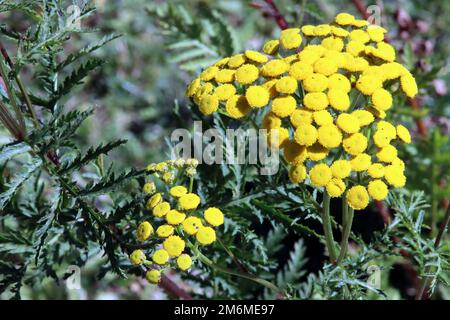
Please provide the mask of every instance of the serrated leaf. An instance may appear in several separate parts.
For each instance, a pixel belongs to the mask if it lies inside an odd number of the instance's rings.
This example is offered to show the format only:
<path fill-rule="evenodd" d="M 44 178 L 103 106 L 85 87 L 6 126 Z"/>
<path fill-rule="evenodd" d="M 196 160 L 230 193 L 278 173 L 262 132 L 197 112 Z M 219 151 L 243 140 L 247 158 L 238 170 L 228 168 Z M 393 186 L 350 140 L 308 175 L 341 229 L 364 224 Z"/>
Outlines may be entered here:
<path fill-rule="evenodd" d="M 15 175 L 6 185 L 8 189 L 4 192 L 0 194 L 0 209 L 3 209 L 8 202 L 13 198 L 15 194 L 25 181 L 27 181 L 31 176 L 34 173 L 40 168 L 42 164 L 41 160 L 37 158 L 33 158 L 31 162 L 25 165 L 24 166 L 25 170 Z"/>

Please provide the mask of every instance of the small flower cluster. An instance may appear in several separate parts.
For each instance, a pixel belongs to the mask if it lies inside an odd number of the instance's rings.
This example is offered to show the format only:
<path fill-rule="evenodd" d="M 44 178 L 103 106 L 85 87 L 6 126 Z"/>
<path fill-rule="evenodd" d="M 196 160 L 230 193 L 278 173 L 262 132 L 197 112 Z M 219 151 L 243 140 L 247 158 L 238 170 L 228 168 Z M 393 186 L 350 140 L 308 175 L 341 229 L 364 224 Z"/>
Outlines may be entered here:
<path fill-rule="evenodd" d="M 136 234 L 137 240 L 142 243 L 148 240 L 160 239 L 163 243 L 150 251 L 148 255 L 152 261 L 147 260 L 147 255 L 140 249 L 133 251 L 130 256 L 130 260 L 133 265 L 142 265 L 149 267 L 146 274 L 147 280 L 152 283 L 159 283 L 162 269 L 170 266 L 172 262 L 180 269 L 184 271 L 191 267 L 193 260 L 185 251 L 186 246 L 193 248 L 199 245 L 205 246 L 213 243 L 216 239 L 216 233 L 214 228 L 224 224 L 224 216 L 220 209 L 211 207 L 201 212 L 198 210 L 201 200 L 197 194 L 191 192 L 186 186 L 177 184 L 177 180 L 184 174 L 192 180 L 196 172 L 198 161 L 194 159 L 179 159 L 174 161 L 170 160 L 156 164 L 150 164 L 147 169 L 153 176 L 162 180 L 167 191 L 158 191 L 154 181 L 147 182 L 143 187 L 143 191 L 148 197 L 146 208 L 152 212 L 152 217 L 139 224 Z"/>
<path fill-rule="evenodd" d="M 407 97 L 412 98 L 419 92 L 415 80 L 407 69 L 396 61 L 395 49 L 384 41 L 385 29 L 362 20 L 358 20 L 348 13 L 339 13 L 332 24 L 311 25 L 283 30 L 279 38 L 266 42 L 261 52 L 248 50 L 243 53 L 222 59 L 206 69 L 188 86 L 186 94 L 190 97 L 204 115 L 209 115 L 219 110 L 234 119 L 249 118 L 252 111 L 258 113 L 265 112 L 261 127 L 270 131 L 267 137 L 269 143 L 283 149 L 285 159 L 290 165 L 289 177 L 293 183 L 300 183 L 309 176 L 312 185 L 319 188 L 324 187 L 331 197 L 339 197 L 345 194 L 348 203 L 353 209 L 362 210 L 368 205 L 370 198 L 381 200 L 388 195 L 388 185 L 395 188 L 403 187 L 406 181 L 403 161 L 398 157 L 394 142 L 411 143 L 411 138 L 407 128 L 401 125 L 396 126 L 385 120 L 386 113 L 393 105 L 393 94 L 401 89 Z"/>

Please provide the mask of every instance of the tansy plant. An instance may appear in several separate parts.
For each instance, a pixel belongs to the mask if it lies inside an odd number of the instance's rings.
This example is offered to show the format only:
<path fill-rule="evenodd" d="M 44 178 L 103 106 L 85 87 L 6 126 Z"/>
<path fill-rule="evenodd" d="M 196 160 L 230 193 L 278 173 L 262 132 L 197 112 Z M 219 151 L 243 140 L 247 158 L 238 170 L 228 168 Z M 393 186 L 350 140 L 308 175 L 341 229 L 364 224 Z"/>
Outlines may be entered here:
<path fill-rule="evenodd" d="M 293 184 L 305 183 L 323 191 L 322 216 L 327 244 L 331 261 L 341 261 L 344 257 L 353 217 L 353 211 L 366 208 L 371 198 L 378 201 L 386 198 L 390 188 L 402 188 L 405 184 L 404 163 L 398 156 L 396 146 L 400 143 L 411 143 L 411 138 L 408 129 L 402 125 L 383 120 L 393 105 L 393 95 L 405 95 L 411 99 L 419 92 L 415 80 L 407 69 L 396 61 L 395 49 L 384 41 L 386 29 L 355 18 L 348 13 L 339 13 L 332 24 L 310 25 L 282 30 L 279 39 L 266 41 L 261 52 L 251 50 L 222 59 L 204 70 L 187 88 L 187 94 L 198 107 L 199 111 L 206 116 L 219 112 L 231 118 L 254 122 L 257 116 L 264 116 L 259 127 L 269 130 L 267 137 L 269 143 L 282 150 L 285 162 L 289 165 L 289 177 Z M 330 198 L 342 197 L 344 230 L 342 249 L 338 258 L 334 245 L 329 212 Z"/>
<path fill-rule="evenodd" d="M 194 159 L 177 159 L 149 165 L 146 169 L 153 177 L 162 181 L 164 186 L 164 190 L 158 190 L 154 182 L 149 180 L 143 187 L 143 191 L 148 197 L 145 208 L 152 213 L 151 217 L 139 224 L 136 233 L 137 240 L 145 246 L 147 240 L 158 239 L 162 242 L 146 253 L 140 249 L 134 250 L 130 255 L 130 260 L 132 264 L 137 266 L 142 265 L 146 270 L 146 279 L 152 283 L 159 283 L 161 276 L 161 271 L 173 265 L 184 272 L 191 267 L 193 254 L 194 259 L 200 259 L 208 265 L 209 261 L 200 251 L 201 246 L 210 245 L 217 240 L 214 228 L 221 226 L 224 221 L 224 216 L 220 208 L 210 207 L 200 210 L 199 206 L 201 201 L 199 196 L 192 192 L 194 175 L 196 174 L 196 168 L 198 161 Z M 183 175 L 189 177 L 189 185 L 185 186 L 179 183 Z M 190 251 L 191 255 L 185 253 Z"/>

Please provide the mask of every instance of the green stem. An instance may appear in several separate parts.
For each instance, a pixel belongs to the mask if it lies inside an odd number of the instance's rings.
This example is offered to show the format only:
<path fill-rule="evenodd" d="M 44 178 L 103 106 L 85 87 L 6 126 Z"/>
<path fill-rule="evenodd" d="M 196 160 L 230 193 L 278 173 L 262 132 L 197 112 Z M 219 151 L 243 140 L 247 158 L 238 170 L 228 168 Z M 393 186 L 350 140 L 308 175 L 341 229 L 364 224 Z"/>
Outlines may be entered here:
<path fill-rule="evenodd" d="M 15 79 L 18 85 L 20 91 L 24 98 L 28 109 L 32 118 L 33 122 L 35 128 L 39 128 L 40 126 L 37 116 L 34 110 L 29 96 L 22 81 L 21 80 L 18 74 L 15 74 Z"/>
<path fill-rule="evenodd" d="M 340 264 L 346 256 L 348 248 L 348 242 L 350 234 L 354 216 L 354 210 L 348 206 L 347 202 L 345 197 L 343 197 L 342 209 L 343 221 L 343 226 L 342 235 L 341 246 L 339 256 L 336 264 Z"/>
<path fill-rule="evenodd" d="M 435 240 L 434 247 L 437 248 L 440 246 L 440 243 L 445 233 L 450 222 L 450 206 L 448 206 L 445 216 L 444 220 L 440 227 L 439 232 Z M 422 281 L 418 291 L 415 297 L 416 300 L 422 300 L 424 297 L 425 291 L 428 287 L 431 279 L 425 276 L 422 279 Z M 431 267 L 430 265 L 425 273 L 427 275 L 430 271 Z"/>
<path fill-rule="evenodd" d="M 325 240 L 326 240 L 326 244 L 329 254 L 330 260 L 333 264 L 336 260 L 336 255 L 335 246 L 332 228 L 331 224 L 330 211 L 330 197 L 326 191 L 325 190 L 323 194 L 322 213 L 322 218 Z"/>
<path fill-rule="evenodd" d="M 196 247 L 191 244 L 190 246 L 193 251 L 203 263 L 216 270 L 220 272 L 232 275 L 252 281 L 268 288 L 284 296 L 287 294 L 284 291 L 272 283 L 266 280 L 259 278 L 247 273 L 236 271 L 231 270 L 220 266 L 216 264 L 210 259 L 202 254 Z"/>
<path fill-rule="evenodd" d="M 433 151 L 431 169 L 431 198 L 431 235 L 434 237 L 437 231 L 438 215 L 438 200 L 436 195 L 438 187 L 438 167 L 435 160 L 438 154 L 438 130 L 434 130 L 432 137 L 432 141 Z"/>
<path fill-rule="evenodd" d="M 20 110 L 17 104 L 15 96 L 11 86 L 9 80 L 7 73 L 6 66 L 2 58 L 0 58 L 0 73 L 2 78 L 3 78 L 10 102 L 16 114 L 16 115 L 19 125 L 20 130 L 24 137 L 25 137 L 26 132 L 25 127 L 25 123 L 22 112 Z"/>

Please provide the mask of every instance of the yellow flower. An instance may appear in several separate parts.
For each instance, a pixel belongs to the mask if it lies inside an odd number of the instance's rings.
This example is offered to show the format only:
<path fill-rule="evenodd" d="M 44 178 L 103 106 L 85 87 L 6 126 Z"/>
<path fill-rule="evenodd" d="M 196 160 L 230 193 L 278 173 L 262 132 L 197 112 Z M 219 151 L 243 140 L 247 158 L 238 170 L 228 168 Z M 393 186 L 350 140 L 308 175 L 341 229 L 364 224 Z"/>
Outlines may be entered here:
<path fill-rule="evenodd" d="M 387 145 L 387 146 L 380 148 L 376 154 L 377 157 L 379 161 L 383 162 L 387 162 L 389 163 L 393 161 L 397 156 L 397 150 L 395 147 L 391 145 Z"/>
<path fill-rule="evenodd" d="M 201 97 L 200 101 L 199 106 L 198 106 L 201 113 L 205 115 L 209 115 L 217 111 L 217 110 L 219 106 L 219 101 L 217 95 L 213 94 L 208 94 Z"/>
<path fill-rule="evenodd" d="M 342 179 L 346 178 L 350 175 L 351 171 L 351 165 L 349 161 L 345 160 L 335 160 L 330 167 L 332 174 L 333 177 Z"/>
<path fill-rule="evenodd" d="M 229 83 L 233 81 L 234 79 L 235 70 L 225 69 L 220 69 L 215 76 L 215 78 L 216 82 L 221 83 Z"/>
<path fill-rule="evenodd" d="M 336 121 L 337 126 L 343 131 L 350 134 L 358 132 L 360 130 L 360 126 L 357 118 L 354 116 L 350 114 L 346 113 L 341 113 L 338 117 Z"/>
<path fill-rule="evenodd" d="M 170 195 L 176 198 L 178 198 L 187 193 L 187 191 L 186 187 L 182 186 L 175 186 L 170 189 Z"/>
<path fill-rule="evenodd" d="M 285 143 L 289 140 L 289 130 L 285 128 L 281 127 L 279 128 L 275 128 L 270 130 L 267 135 L 267 140 L 269 145 L 278 148 L 283 148 Z M 276 135 L 277 139 L 274 139 Z"/>
<path fill-rule="evenodd" d="M 200 78 L 201 80 L 206 82 L 212 80 L 215 76 L 219 70 L 219 68 L 215 66 L 212 66 L 206 69 L 200 74 Z"/>
<path fill-rule="evenodd" d="M 150 197 L 146 204 L 146 208 L 150 210 L 151 210 L 162 201 L 162 197 L 161 193 L 157 193 Z"/>
<path fill-rule="evenodd" d="M 304 89 L 309 92 L 321 92 L 325 90 L 328 86 L 328 79 L 325 75 L 317 73 L 314 73 L 304 79 L 303 84 Z"/>
<path fill-rule="evenodd" d="M 321 45 L 327 49 L 332 51 L 341 52 L 344 46 L 344 42 L 342 40 L 342 39 L 331 36 L 322 40 Z"/>
<path fill-rule="evenodd" d="M 169 255 L 167 251 L 163 249 L 158 249 L 160 250 L 155 251 L 152 257 L 153 262 L 159 265 L 163 265 L 167 263 L 169 259 Z"/>
<path fill-rule="evenodd" d="M 178 236 L 171 235 L 163 242 L 163 247 L 167 252 L 169 256 L 174 257 L 178 257 L 183 251 L 185 247 L 185 241 L 183 240 Z"/>
<path fill-rule="evenodd" d="M 296 129 L 294 136 L 295 141 L 300 145 L 309 146 L 313 145 L 317 140 L 318 136 L 318 133 L 316 128 L 312 125 L 305 125 Z"/>
<path fill-rule="evenodd" d="M 152 194 L 156 191 L 156 187 L 154 183 L 152 182 L 148 183 L 145 183 L 143 188 L 143 192 L 147 194 Z"/>
<path fill-rule="evenodd" d="M 371 164 L 368 169 L 368 174 L 373 178 L 382 178 L 384 175 L 384 166 L 380 163 L 373 163 L 375 164 Z"/>
<path fill-rule="evenodd" d="M 314 64 L 314 72 L 327 76 L 329 76 L 337 72 L 338 68 L 338 66 L 335 60 L 335 59 L 324 57 L 323 58 L 319 58 Z"/>
<path fill-rule="evenodd" d="M 200 203 L 200 197 L 197 195 L 193 193 L 187 193 L 179 198 L 179 206 L 181 210 L 192 210 L 197 208 Z"/>
<path fill-rule="evenodd" d="M 344 149 L 348 154 L 353 155 L 357 155 L 365 151 L 367 147 L 367 138 L 363 135 L 360 133 L 354 133 L 344 139 L 343 140 L 343 145 Z"/>
<path fill-rule="evenodd" d="M 332 178 L 332 174 L 331 170 L 326 164 L 320 163 L 321 164 L 316 164 L 309 172 L 310 177 L 311 181 L 314 186 L 319 187 L 325 186 L 329 183 Z"/>
<path fill-rule="evenodd" d="M 328 99 L 326 94 L 322 92 L 310 92 L 312 93 L 307 93 L 304 98 L 303 102 L 305 106 L 306 107 L 311 110 L 315 110 L 317 111 L 325 109 L 328 105 Z"/>
<path fill-rule="evenodd" d="M 208 245 L 213 243 L 216 239 L 216 234 L 214 230 L 210 227 L 202 227 L 204 226 L 200 227 L 196 235 L 196 239 L 198 240 L 200 244 L 204 245 Z"/>
<path fill-rule="evenodd" d="M 336 73 L 329 76 L 328 81 L 328 89 L 337 89 L 343 91 L 347 94 L 351 89 L 351 84 L 349 80 L 344 75 L 337 73 Z"/>
<path fill-rule="evenodd" d="M 278 79 L 274 78 L 276 79 L 267 80 L 263 83 L 260 85 L 269 91 L 269 96 L 271 99 L 278 95 L 278 93 L 276 89 L 276 84 L 278 80 Z"/>
<path fill-rule="evenodd" d="M 235 79 L 238 83 L 243 84 L 248 84 L 252 83 L 257 80 L 259 75 L 259 71 L 257 67 L 251 64 L 244 64 L 236 70 L 235 77 Z"/>
<path fill-rule="evenodd" d="M 366 126 L 370 124 L 374 121 L 374 117 L 369 111 L 363 110 L 356 110 L 351 113 L 351 114 L 358 119 L 358 121 L 361 127 L 364 126 Z"/>
<path fill-rule="evenodd" d="M 159 283 L 159 282 L 161 278 L 161 272 L 158 270 L 152 269 L 154 270 L 148 270 L 146 273 L 146 278 L 148 282 L 155 284 Z"/>
<path fill-rule="evenodd" d="M 231 118 L 238 119 L 243 117 L 247 115 L 251 110 L 251 108 L 247 101 L 246 97 L 241 95 L 233 95 L 227 102 L 225 107 L 227 112 Z"/>
<path fill-rule="evenodd" d="M 289 75 L 295 79 L 298 80 L 303 80 L 312 75 L 313 73 L 313 66 L 303 61 L 299 61 L 292 64 L 289 70 Z"/>
<path fill-rule="evenodd" d="M 286 161 L 292 164 L 298 164 L 303 163 L 306 159 L 307 155 L 307 151 L 305 147 L 300 145 L 293 141 L 288 140 L 290 141 L 286 141 L 284 148 L 284 157 Z"/>
<path fill-rule="evenodd" d="M 162 225 L 158 227 L 156 231 L 157 235 L 162 238 L 165 238 L 173 234 L 174 230 L 174 227 L 170 225 Z"/>
<path fill-rule="evenodd" d="M 262 122 L 262 128 L 267 129 L 279 128 L 281 125 L 281 119 L 278 117 L 272 112 L 269 112 L 265 114 L 265 115 Z"/>
<path fill-rule="evenodd" d="M 371 197 L 376 200 L 382 200 L 386 198 L 388 194 L 388 189 L 386 185 L 383 181 L 379 180 L 374 180 L 369 182 L 368 187 L 368 192 Z"/>
<path fill-rule="evenodd" d="M 290 76 L 284 76 L 277 81 L 275 85 L 276 90 L 280 93 L 286 94 L 290 94 L 294 93 L 297 89 L 298 85 L 297 80 Z"/>
<path fill-rule="evenodd" d="M 215 227 L 222 225 L 224 222 L 224 216 L 221 210 L 217 208 L 213 207 L 209 208 L 204 212 L 204 217 L 207 222 L 211 225 Z"/>
<path fill-rule="evenodd" d="M 389 165 L 384 168 L 385 173 L 384 177 L 389 184 L 396 188 L 400 188 L 404 186 L 406 182 L 406 178 L 403 173 L 403 171 L 401 167 L 397 165 Z"/>
<path fill-rule="evenodd" d="M 390 123 L 386 121 L 379 121 L 377 125 L 377 131 L 382 131 L 391 139 L 397 138 L 396 137 L 396 128 Z"/>
<path fill-rule="evenodd" d="M 289 67 L 289 65 L 284 61 L 280 59 L 275 59 L 266 63 L 261 69 L 261 74 L 266 77 L 276 77 L 288 71 Z"/>
<path fill-rule="evenodd" d="M 367 207 L 367 206 L 369 202 L 369 195 L 366 189 L 362 186 L 358 185 L 359 186 L 354 186 L 347 191 L 347 201 L 350 207 L 354 209 L 355 210 L 361 210 Z"/>
<path fill-rule="evenodd" d="M 299 58 L 301 62 L 308 64 L 312 66 L 322 55 L 325 49 L 326 48 L 320 47 L 324 50 L 321 53 L 319 50 L 315 49 L 317 47 L 308 46 L 306 48 L 299 53 L 298 54 L 298 58 Z"/>
<path fill-rule="evenodd" d="M 177 259 L 177 266 L 183 271 L 189 269 L 192 264 L 192 260 L 190 256 L 186 254 L 181 254 Z"/>
<path fill-rule="evenodd" d="M 309 110 L 305 109 L 296 109 L 290 116 L 290 121 L 292 125 L 296 128 L 303 125 L 308 124 L 312 124 L 313 118 L 313 112 Z M 280 124 L 281 126 L 281 121 Z"/>
<path fill-rule="evenodd" d="M 397 125 L 396 130 L 398 138 L 402 141 L 408 144 L 411 143 L 411 137 L 409 132 L 407 128 L 402 125 Z"/>
<path fill-rule="evenodd" d="M 365 153 L 361 153 L 356 156 L 353 157 L 350 162 L 351 166 L 354 171 L 364 171 L 368 169 L 371 164 L 371 156 Z"/>
<path fill-rule="evenodd" d="M 393 46 L 384 42 L 379 42 L 377 43 L 377 47 L 376 49 L 372 49 L 367 53 L 376 57 L 389 62 L 393 62 L 395 60 L 396 56 L 395 50 Z"/>
<path fill-rule="evenodd" d="M 337 37 L 347 37 L 349 34 L 350 33 L 346 30 L 342 28 L 334 26 L 331 26 L 331 33 L 335 35 Z"/>
<path fill-rule="evenodd" d="M 346 188 L 344 181 L 338 178 L 333 178 L 327 183 L 326 188 L 326 190 L 330 197 L 340 197 L 344 192 Z"/>
<path fill-rule="evenodd" d="M 156 217 L 160 218 L 166 215 L 170 210 L 170 204 L 167 202 L 161 202 L 153 208 L 153 215 Z"/>
<path fill-rule="evenodd" d="M 330 151 L 319 143 L 317 142 L 311 146 L 307 147 L 307 158 L 313 161 L 319 161 L 323 159 L 328 155 L 329 152 Z"/>
<path fill-rule="evenodd" d="M 174 176 L 173 172 L 165 172 L 162 177 L 163 181 L 167 184 L 172 184 L 175 177 Z"/>
<path fill-rule="evenodd" d="M 185 214 L 173 209 L 174 210 L 170 210 L 166 215 L 166 220 L 168 224 L 173 225 L 177 225 L 181 223 L 185 220 L 186 216 L 186 214 Z"/>
<path fill-rule="evenodd" d="M 326 125 L 319 127 L 318 132 L 318 140 L 320 144 L 329 149 L 337 147 L 341 144 L 342 138 L 342 134 L 340 130 L 335 125 L 331 124 L 327 125 Z"/>
<path fill-rule="evenodd" d="M 227 57 L 223 58 L 216 62 L 214 65 L 218 67 L 222 67 L 226 65 L 228 62 L 230 58 L 231 57 Z"/>
<path fill-rule="evenodd" d="M 299 33 L 300 29 L 296 28 L 289 28 L 291 29 L 286 29 L 281 32 L 280 37 L 280 42 L 283 46 L 284 48 L 289 49 L 294 49 L 298 48 L 301 44 L 302 42 L 302 38 Z"/>
<path fill-rule="evenodd" d="M 137 237 L 138 241 L 144 241 L 146 240 L 153 234 L 154 230 L 153 226 L 147 221 L 143 221 L 138 227 L 137 232 Z"/>
<path fill-rule="evenodd" d="M 230 58 L 228 61 L 228 66 L 233 69 L 235 69 L 239 67 L 246 62 L 246 58 L 244 54 L 237 54 L 235 55 L 230 57 Z"/>
<path fill-rule="evenodd" d="M 346 51 L 356 57 L 360 55 L 361 52 L 364 52 L 365 46 L 365 44 L 359 41 L 358 41 L 353 40 L 348 42 L 346 47 Z"/>
<path fill-rule="evenodd" d="M 331 31 L 331 27 L 329 25 L 325 24 L 322 24 L 315 27 L 314 28 L 314 35 L 317 36 L 324 36 L 328 35 Z"/>
<path fill-rule="evenodd" d="M 314 36 L 314 26 L 312 25 L 305 25 L 301 27 L 301 32 L 306 36 Z"/>
<path fill-rule="evenodd" d="M 188 86 L 186 90 L 186 95 L 189 97 L 193 97 L 196 93 L 199 88 L 200 88 L 201 84 L 201 80 L 198 78 L 194 80 L 188 85 Z"/>
<path fill-rule="evenodd" d="M 418 92 L 418 88 L 415 80 L 413 76 L 409 73 L 408 73 L 400 77 L 401 88 L 409 98 L 413 98 Z"/>
<path fill-rule="evenodd" d="M 353 15 L 346 13 L 339 13 L 335 18 L 335 22 L 340 25 L 350 25 L 355 19 Z"/>
<path fill-rule="evenodd" d="M 370 37 L 367 32 L 363 31 L 365 30 L 360 30 L 356 29 L 356 30 L 351 31 L 349 35 L 350 39 L 354 41 L 358 41 L 364 43 L 366 43 L 370 41 Z"/>
<path fill-rule="evenodd" d="M 246 50 L 245 53 L 246 58 L 247 58 L 252 61 L 258 63 L 263 63 L 268 61 L 268 57 L 263 54 L 257 51 L 250 50 Z"/>
<path fill-rule="evenodd" d="M 281 97 L 276 98 L 272 101 L 272 105 L 271 110 L 276 116 L 283 118 L 289 116 L 295 111 L 296 107 L 296 103 L 295 99 L 291 96 L 283 96 Z"/>
<path fill-rule="evenodd" d="M 215 90 L 214 92 L 217 97 L 220 101 L 226 101 L 230 99 L 236 92 L 236 88 L 231 84 L 222 84 L 224 85 L 219 85 Z"/>
<path fill-rule="evenodd" d="M 279 46 L 279 41 L 277 40 L 270 40 L 266 42 L 263 47 L 263 52 L 269 55 L 274 55 L 278 52 Z"/>
<path fill-rule="evenodd" d="M 134 250 L 130 255 L 130 262 L 134 265 L 140 265 L 144 262 L 146 258 L 144 252 L 141 250 Z"/>
<path fill-rule="evenodd" d="M 374 108 L 378 109 L 379 110 L 385 111 L 391 108 L 392 107 L 392 103 L 393 101 L 392 96 L 387 90 L 380 88 L 376 90 L 375 90 L 373 94 L 372 95 L 372 101 Z"/>
<path fill-rule="evenodd" d="M 366 95 L 371 95 L 376 89 L 380 88 L 382 84 L 382 80 L 378 77 L 374 75 L 368 74 L 369 75 L 364 75 L 360 76 L 356 83 L 356 88 L 362 93 Z"/>
<path fill-rule="evenodd" d="M 365 20 L 355 20 L 350 24 L 353 26 L 360 28 L 364 27 L 368 25 L 368 22 Z"/>
<path fill-rule="evenodd" d="M 386 31 L 385 29 L 379 26 L 375 25 L 371 25 L 369 26 L 368 26 L 366 31 L 370 37 L 372 41 L 377 42 L 383 41 L 384 39 L 384 34 Z"/>
<path fill-rule="evenodd" d="M 313 118 L 316 124 L 320 126 L 324 125 L 328 125 L 333 123 L 333 118 L 331 114 L 326 110 L 323 110 L 319 111 L 315 111 L 313 114 Z"/>
<path fill-rule="evenodd" d="M 378 130 L 374 133 L 373 138 L 374 142 L 377 147 L 381 148 L 389 145 L 392 139 L 390 135 L 385 131 L 382 130 Z"/>
<path fill-rule="evenodd" d="M 301 164 L 297 164 L 297 165 L 292 166 L 289 171 L 289 177 L 292 183 L 297 184 L 303 181 L 306 177 L 306 168 L 305 166 Z"/>
<path fill-rule="evenodd" d="M 402 171 L 403 172 L 405 168 L 405 164 L 404 161 L 397 157 L 398 158 L 396 158 L 390 163 L 393 165 L 400 167 Z"/>
<path fill-rule="evenodd" d="M 329 89 L 327 95 L 330 106 L 337 110 L 342 111 L 343 111 L 347 110 L 350 106 L 350 99 L 348 95 L 344 90 L 338 89 Z"/>
<path fill-rule="evenodd" d="M 262 86 L 258 86 L 254 85 L 247 88 L 246 93 L 245 95 L 248 103 L 252 108 L 259 108 L 263 107 L 268 104 L 270 96 L 268 90 Z"/>
<path fill-rule="evenodd" d="M 192 216 L 187 218 L 182 222 L 183 229 L 187 234 L 191 235 L 195 235 L 199 229 L 199 228 L 203 226 L 203 225 L 200 219 Z"/>

